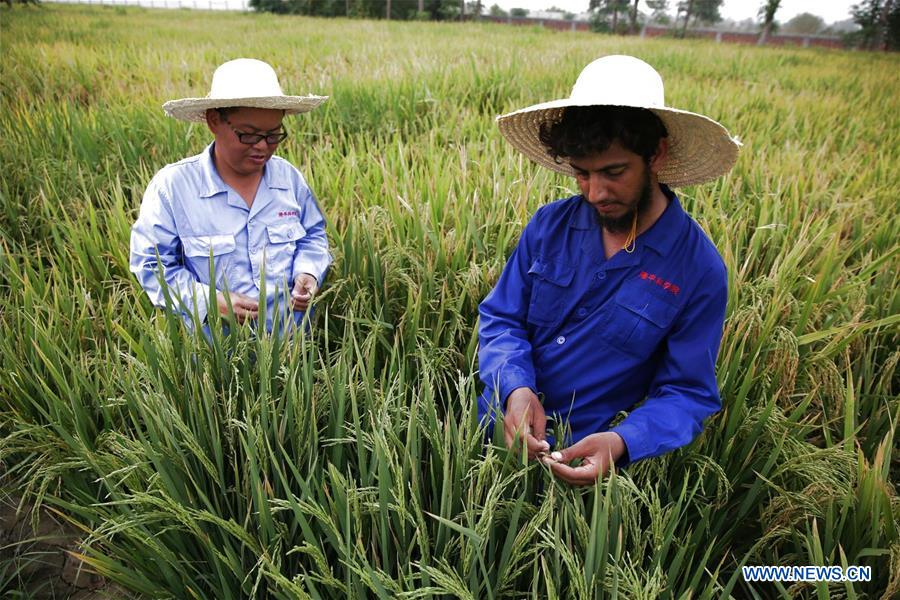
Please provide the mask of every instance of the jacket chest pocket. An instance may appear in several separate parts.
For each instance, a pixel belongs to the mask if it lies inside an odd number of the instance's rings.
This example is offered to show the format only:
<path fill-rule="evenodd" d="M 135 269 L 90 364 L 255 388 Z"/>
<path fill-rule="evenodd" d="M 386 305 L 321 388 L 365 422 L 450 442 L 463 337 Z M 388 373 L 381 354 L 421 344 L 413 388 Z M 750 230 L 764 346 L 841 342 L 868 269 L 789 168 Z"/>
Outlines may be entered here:
<path fill-rule="evenodd" d="M 659 346 L 671 328 L 673 320 L 678 311 L 678 307 L 652 293 L 635 286 L 626 285 L 616 295 L 610 318 L 610 328 L 607 340 L 615 348 L 643 359 L 649 357 Z"/>
<path fill-rule="evenodd" d="M 236 246 L 234 234 L 213 234 L 215 235 L 188 236 L 181 238 L 185 258 L 201 282 L 207 284 L 214 281 L 217 288 L 223 288 L 233 263 L 234 253 Z"/>
<path fill-rule="evenodd" d="M 300 223 L 295 221 L 268 225 L 266 229 L 267 237 L 265 250 L 266 254 L 265 266 L 266 270 L 266 279 L 272 282 L 281 281 L 284 277 L 290 282 L 292 275 L 293 260 L 297 242 L 306 235 L 306 231 Z"/>
<path fill-rule="evenodd" d="M 532 280 L 532 289 L 527 318 L 529 323 L 542 327 L 553 327 L 559 324 L 565 314 L 567 302 L 571 294 L 571 286 L 574 275 L 575 269 L 567 264 L 539 259 L 531 265 L 528 274 Z"/>

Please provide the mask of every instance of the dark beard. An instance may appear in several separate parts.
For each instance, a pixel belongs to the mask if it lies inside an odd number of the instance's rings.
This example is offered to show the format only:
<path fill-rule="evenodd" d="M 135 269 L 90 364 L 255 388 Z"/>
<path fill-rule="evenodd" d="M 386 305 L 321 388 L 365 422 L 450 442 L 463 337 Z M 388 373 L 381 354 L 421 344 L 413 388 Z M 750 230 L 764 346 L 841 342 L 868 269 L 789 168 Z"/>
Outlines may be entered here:
<path fill-rule="evenodd" d="M 623 233 L 631 230 L 634 221 L 635 211 L 639 215 L 643 214 L 649 209 L 651 202 L 652 188 L 649 169 L 645 170 L 644 179 L 636 210 L 631 211 L 620 217 L 616 218 L 610 218 L 597 214 L 600 225 L 610 233 Z"/>

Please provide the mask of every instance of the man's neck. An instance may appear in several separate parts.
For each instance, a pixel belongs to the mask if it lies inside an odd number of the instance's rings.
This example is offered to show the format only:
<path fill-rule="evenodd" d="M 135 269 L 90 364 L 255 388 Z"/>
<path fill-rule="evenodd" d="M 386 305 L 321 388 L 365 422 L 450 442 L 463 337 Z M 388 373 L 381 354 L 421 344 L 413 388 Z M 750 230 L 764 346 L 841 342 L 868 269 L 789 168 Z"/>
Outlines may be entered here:
<path fill-rule="evenodd" d="M 669 200 L 656 180 L 651 183 L 652 191 L 650 203 L 646 210 L 639 213 L 636 231 L 636 238 L 652 227 L 665 211 L 668 206 Z M 607 259 L 623 248 L 631 234 L 631 229 L 621 232 L 612 232 L 604 227 L 602 231 L 605 251 Z"/>
<path fill-rule="evenodd" d="M 246 175 L 242 175 L 233 171 L 214 153 L 214 164 L 217 171 L 223 182 L 237 192 L 245 202 L 249 208 L 252 207 L 263 173 L 262 171 L 254 172 Z"/>

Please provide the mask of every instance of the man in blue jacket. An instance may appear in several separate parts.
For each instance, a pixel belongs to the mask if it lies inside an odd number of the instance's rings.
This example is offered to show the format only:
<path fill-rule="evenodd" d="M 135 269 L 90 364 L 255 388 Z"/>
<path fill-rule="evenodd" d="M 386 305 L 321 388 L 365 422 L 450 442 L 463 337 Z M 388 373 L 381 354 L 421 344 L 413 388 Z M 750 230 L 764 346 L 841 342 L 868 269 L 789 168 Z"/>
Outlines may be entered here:
<path fill-rule="evenodd" d="M 486 388 L 479 400 L 479 415 L 490 423 L 501 420 L 507 446 L 524 443 L 530 458 L 540 458 L 559 478 L 576 485 L 591 484 L 611 467 L 662 454 L 689 443 L 702 429 L 703 420 L 721 408 L 714 371 L 727 303 L 726 269 L 719 253 L 703 231 L 685 212 L 671 188 L 711 180 L 727 172 L 736 161 L 739 143 L 720 125 L 707 117 L 665 106 L 662 80 L 650 65 L 628 56 L 609 56 L 594 61 L 582 71 L 569 98 L 536 105 L 498 118 L 499 129 L 509 142 L 538 164 L 575 177 L 581 194 L 541 207 L 526 227 L 497 284 L 480 306 L 480 376 Z M 548 414 L 570 435 L 554 441 L 570 445 L 552 452 L 547 429 Z M 615 426 L 609 427 L 619 411 L 631 411 Z M 579 467 L 568 464 L 581 458 Z"/>
<path fill-rule="evenodd" d="M 205 98 L 187 98 L 168 102 L 162 107 L 171 116 L 185 121 L 205 123 L 215 138 L 201 153 L 165 167 L 154 176 L 145 191 L 139 216 L 131 232 L 131 269 L 155 305 L 166 306 L 166 291 L 179 312 L 191 323 L 195 314 L 204 323 L 210 310 L 228 315 L 230 305 L 237 322 L 255 321 L 260 313 L 260 300 L 266 292 L 266 330 L 293 331 L 308 309 L 331 262 L 325 230 L 325 218 L 303 176 L 291 164 L 273 153 L 289 134 L 282 121 L 286 115 L 308 112 L 326 100 L 326 96 L 284 96 L 272 66 L 254 59 L 237 59 L 221 65 L 214 74 L 210 92 Z M 215 289 L 214 306 L 210 306 L 210 285 Z"/>

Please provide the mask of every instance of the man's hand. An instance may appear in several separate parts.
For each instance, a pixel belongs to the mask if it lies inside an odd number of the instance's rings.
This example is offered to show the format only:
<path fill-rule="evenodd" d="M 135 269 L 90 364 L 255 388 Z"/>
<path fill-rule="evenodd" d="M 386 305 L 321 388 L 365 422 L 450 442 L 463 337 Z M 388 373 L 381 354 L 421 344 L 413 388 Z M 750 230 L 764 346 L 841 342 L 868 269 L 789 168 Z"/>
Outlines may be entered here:
<path fill-rule="evenodd" d="M 624 441 L 616 432 L 602 432 L 587 436 L 574 445 L 560 451 L 554 452 L 541 460 L 549 467 L 555 476 L 573 485 L 591 485 L 600 477 L 604 476 L 612 465 L 626 453 L 626 447 Z M 579 467 L 572 467 L 567 464 L 578 458 L 584 459 Z"/>
<path fill-rule="evenodd" d="M 302 273 L 295 278 L 291 294 L 292 306 L 293 310 L 298 311 L 306 311 L 313 297 L 318 292 L 318 283 L 316 278 L 310 274 Z"/>
<path fill-rule="evenodd" d="M 530 389 L 526 387 L 516 388 L 508 397 L 504 420 L 504 434 L 507 447 L 512 449 L 516 435 L 526 440 L 528 459 L 534 459 L 541 453 L 549 452 L 550 445 L 545 441 L 546 417 L 545 412 L 536 394 Z"/>
<path fill-rule="evenodd" d="M 248 319 L 256 319 L 258 312 L 258 302 L 248 296 L 234 292 L 230 292 L 229 295 L 236 320 L 241 323 Z M 218 310 L 221 315 L 228 316 L 229 314 L 228 304 L 224 292 L 217 292 L 217 302 Z"/>

